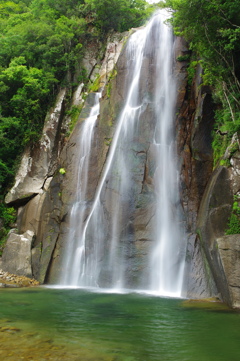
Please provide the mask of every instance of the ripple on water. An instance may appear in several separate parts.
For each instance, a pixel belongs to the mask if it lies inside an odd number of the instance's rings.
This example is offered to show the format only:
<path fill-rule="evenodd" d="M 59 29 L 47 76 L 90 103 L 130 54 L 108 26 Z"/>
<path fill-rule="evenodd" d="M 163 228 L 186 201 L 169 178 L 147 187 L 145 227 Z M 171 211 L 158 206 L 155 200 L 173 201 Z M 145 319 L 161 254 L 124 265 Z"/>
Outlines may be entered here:
<path fill-rule="evenodd" d="M 192 307 L 192 302 L 179 299 L 163 298 L 144 294 L 128 293 L 124 294 L 108 293 L 98 293 L 81 289 L 61 289 L 40 288 L 36 289 L 6 289 L 0 290 L 0 360 L 7 361 L 31 360 L 35 361 L 50 360 L 67 361 L 71 360 L 84 361 L 179 361 L 240 361 L 239 341 L 240 327 L 240 314 L 219 308 L 211 309 L 209 305 L 201 309 L 197 303 Z M 186 307 L 189 302 L 191 307 Z"/>

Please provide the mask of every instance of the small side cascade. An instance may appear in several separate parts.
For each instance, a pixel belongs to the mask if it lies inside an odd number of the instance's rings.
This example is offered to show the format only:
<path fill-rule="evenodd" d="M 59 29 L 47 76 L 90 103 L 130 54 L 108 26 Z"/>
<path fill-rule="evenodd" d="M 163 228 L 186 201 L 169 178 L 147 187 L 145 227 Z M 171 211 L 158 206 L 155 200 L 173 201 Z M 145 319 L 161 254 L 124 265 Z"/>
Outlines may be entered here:
<path fill-rule="evenodd" d="M 77 174 L 77 180 L 76 199 L 70 211 L 70 224 L 67 242 L 67 248 L 65 251 L 64 263 L 62 267 L 61 283 L 64 285 L 77 285 L 79 281 L 79 274 L 81 274 L 81 268 L 84 263 L 84 255 L 85 251 L 81 236 L 83 232 L 84 224 L 84 219 L 86 211 L 86 197 L 88 178 L 89 163 L 91 152 L 91 146 L 94 135 L 94 128 L 99 112 L 99 101 L 101 94 L 99 93 L 95 93 L 95 101 L 88 118 L 84 122 L 82 126 L 80 143 L 79 154 L 79 162 L 77 166 L 78 171 Z"/>
<path fill-rule="evenodd" d="M 71 210 L 71 220 L 66 261 L 63 269 L 64 279 L 61 284 L 84 287 L 104 287 L 117 290 L 126 288 L 143 289 L 164 296 L 181 296 L 186 248 L 186 243 L 183 232 L 180 226 L 179 207 L 178 175 L 174 134 L 174 118 L 176 98 L 176 86 L 173 76 L 173 41 L 172 30 L 164 22 L 168 16 L 167 11 L 160 11 L 152 17 L 147 26 L 137 31 L 129 38 L 126 49 L 126 61 L 128 65 L 128 72 L 124 105 L 120 114 L 102 174 L 91 208 L 85 220 L 84 206 L 87 183 L 88 165 L 94 126 L 99 110 L 98 105 L 93 109 L 89 118 L 85 120 L 82 131 L 82 145 L 79 151 L 79 163 L 77 199 Z M 140 206 L 148 196 L 155 208 L 151 221 L 152 227 L 150 240 L 135 239 L 134 218 Z M 147 267 L 132 261 L 144 242 L 148 244 Z M 146 167 L 151 174 L 153 185 L 145 185 Z"/>

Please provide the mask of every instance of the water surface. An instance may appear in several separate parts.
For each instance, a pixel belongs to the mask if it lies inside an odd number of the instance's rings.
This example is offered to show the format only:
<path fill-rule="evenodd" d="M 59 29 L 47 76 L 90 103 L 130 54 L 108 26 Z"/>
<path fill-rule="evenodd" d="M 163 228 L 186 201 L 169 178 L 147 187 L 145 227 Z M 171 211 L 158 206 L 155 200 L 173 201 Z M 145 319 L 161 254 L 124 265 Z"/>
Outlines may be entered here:
<path fill-rule="evenodd" d="M 0 359 L 6 361 L 15 360 L 32 360 L 36 361 L 47 360 L 142 361 L 240 361 L 240 314 L 211 304 L 204 304 L 205 308 L 185 307 L 182 299 L 172 299 L 133 293 L 125 294 L 103 293 L 80 289 L 60 289 L 34 288 L 32 289 L 1 289 L 0 294 L 0 343 Z"/>

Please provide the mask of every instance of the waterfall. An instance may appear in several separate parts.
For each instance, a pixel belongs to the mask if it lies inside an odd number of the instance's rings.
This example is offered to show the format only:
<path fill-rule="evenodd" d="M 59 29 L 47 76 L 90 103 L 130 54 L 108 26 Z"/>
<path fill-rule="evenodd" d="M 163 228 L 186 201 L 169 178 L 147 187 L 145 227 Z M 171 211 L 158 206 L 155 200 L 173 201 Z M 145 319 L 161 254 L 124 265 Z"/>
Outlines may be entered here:
<path fill-rule="evenodd" d="M 156 165 L 154 180 L 156 195 L 156 204 L 155 240 L 150 257 L 151 279 L 151 289 L 161 295 L 174 296 L 180 296 L 183 284 L 184 267 L 185 263 L 186 243 L 183 230 L 180 225 L 179 207 L 180 203 L 179 194 L 178 174 L 174 134 L 174 112 L 176 100 L 176 82 L 172 73 L 173 61 L 173 49 L 172 30 L 167 26 L 161 26 L 159 37 L 160 45 L 156 64 L 157 72 L 154 106 L 156 116 L 158 120 L 154 136 L 153 142 Z"/>
<path fill-rule="evenodd" d="M 61 283 L 65 285 L 77 285 L 79 281 L 79 274 L 81 274 L 81 268 L 84 263 L 85 246 L 83 242 L 82 235 L 84 227 L 84 219 L 86 211 L 86 198 L 88 178 L 89 163 L 91 151 L 91 146 L 94 133 L 94 128 L 99 112 L 99 105 L 100 93 L 95 94 L 94 104 L 91 109 L 89 116 L 85 120 L 81 129 L 81 138 L 79 142 L 79 147 L 78 151 L 79 157 L 79 162 L 77 166 L 77 186 L 74 204 L 72 206 L 70 212 L 70 225 L 63 267 L 62 266 L 63 271 L 61 277 Z"/>
<path fill-rule="evenodd" d="M 121 113 L 116 123 L 116 127 L 104 167 L 88 217 L 84 220 L 83 213 L 86 189 L 90 148 L 94 124 L 98 115 L 97 104 L 89 118 L 85 121 L 82 131 L 82 147 L 79 151 L 79 163 L 77 199 L 71 210 L 68 243 L 63 271 L 65 278 L 60 281 L 64 284 L 77 286 L 98 287 L 147 289 L 160 295 L 169 295 L 180 296 L 182 287 L 185 255 L 185 246 L 184 237 L 180 227 L 179 211 L 178 176 L 174 135 L 174 115 L 176 88 L 172 73 L 173 65 L 173 41 L 171 29 L 164 22 L 167 13 L 162 11 L 154 15 L 146 27 L 138 30 L 129 38 L 126 49 L 126 62 L 128 66 L 128 73 L 125 86 L 124 105 Z M 134 215 L 142 216 L 139 210 L 147 198 L 152 206 L 147 206 L 148 228 L 151 228 L 147 238 L 139 236 L 138 241 L 134 238 L 137 227 L 134 220 Z M 147 254 L 143 263 L 138 260 L 140 252 Z M 147 172 L 152 181 L 146 182 Z M 142 250 L 143 244 L 147 244 L 146 249 Z"/>

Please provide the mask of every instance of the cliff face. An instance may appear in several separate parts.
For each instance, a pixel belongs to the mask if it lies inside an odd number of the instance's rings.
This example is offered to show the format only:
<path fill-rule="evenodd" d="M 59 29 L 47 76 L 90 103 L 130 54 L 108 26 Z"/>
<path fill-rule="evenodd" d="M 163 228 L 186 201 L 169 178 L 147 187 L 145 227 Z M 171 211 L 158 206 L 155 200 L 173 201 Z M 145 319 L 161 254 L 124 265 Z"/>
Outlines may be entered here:
<path fill-rule="evenodd" d="M 213 127 L 214 106 L 211 95 L 210 89 L 201 86 L 201 69 L 199 67 L 191 84 L 189 84 L 187 69 L 188 63 L 184 61 L 177 63 L 177 69 L 179 73 L 176 124 L 176 134 L 179 158 L 180 186 L 180 196 L 184 212 L 184 218 L 186 233 L 188 240 L 186 259 L 185 278 L 185 288 L 186 296 L 190 298 L 216 296 L 217 291 L 213 277 L 201 245 L 197 238 L 196 229 L 199 207 L 207 184 L 211 176 L 213 165 L 213 158 L 211 144 L 211 134 Z M 176 57 L 188 54 L 188 49 L 183 39 L 177 39 L 178 46 L 176 47 L 177 51 Z"/>
<path fill-rule="evenodd" d="M 179 111 L 177 118 L 177 140 L 180 158 L 181 196 L 183 205 L 188 236 L 188 247 L 186 261 L 186 295 L 191 298 L 215 296 L 219 297 L 232 306 L 239 307 L 239 290 L 240 282 L 238 241 L 239 243 L 239 235 L 225 235 L 230 217 L 232 213 L 233 197 L 238 197 L 240 188 L 239 177 L 239 136 L 235 134 L 231 144 L 227 150 L 224 157 L 229 163 L 228 167 L 217 165 L 213 171 L 213 157 L 211 145 L 211 135 L 213 130 L 215 106 L 213 102 L 210 89 L 206 87 L 200 87 L 201 81 L 201 69 L 198 68 L 190 88 L 187 84 L 187 77 L 184 62 L 179 65 L 181 69 L 181 81 L 179 87 L 179 103 L 177 104 Z"/>
<path fill-rule="evenodd" d="M 239 307 L 239 297 L 240 277 L 238 236 L 224 236 L 232 209 L 233 195 L 238 193 L 240 186 L 239 178 L 240 160 L 239 153 L 229 154 L 230 167 L 218 167 L 212 172 L 213 164 L 211 142 L 211 134 L 213 127 L 214 106 L 210 89 L 201 86 L 201 69 L 199 68 L 192 85 L 188 85 L 187 63 L 176 61 L 175 70 L 178 86 L 176 113 L 176 139 L 179 158 L 180 192 L 182 220 L 188 240 L 184 287 L 186 296 L 194 298 L 218 296 L 233 306 Z M 78 151 L 82 121 L 89 115 L 94 99 L 94 94 L 89 94 L 76 126 L 70 138 L 65 142 L 61 136 L 61 130 L 65 126 L 64 109 L 66 90 L 62 89 L 59 95 L 55 107 L 46 121 L 43 136 L 38 147 L 27 151 L 23 158 L 22 165 L 17 176 L 16 183 L 6 199 L 9 204 L 13 204 L 19 209 L 18 222 L 18 229 L 10 235 L 2 260 L 2 268 L 12 273 L 32 275 L 41 282 L 58 283 L 64 250 L 68 237 L 69 229 L 70 207 L 75 197 Z M 151 245 L 152 231 L 151 223 L 155 213 L 153 194 L 152 156 L 148 141 L 149 135 L 154 129 L 153 119 L 150 107 L 145 110 L 144 116 L 148 121 L 142 123 L 141 135 L 134 144 L 134 158 L 136 166 L 134 177 L 136 181 L 135 214 L 130 220 L 126 215 L 125 228 L 131 236 L 131 249 L 129 249 L 129 268 L 133 269 L 127 282 L 133 285 L 141 269 L 145 268 L 147 273 L 147 255 Z M 128 70 L 123 50 L 118 60 L 114 78 L 112 70 L 123 44 L 123 41 L 112 41 L 108 46 L 106 56 L 100 71 L 100 85 L 106 84 L 102 96 L 100 110 L 95 132 L 95 137 L 91 154 L 88 177 L 86 218 L 89 212 L 105 163 L 112 137 L 125 95 L 125 84 Z M 16 248 L 24 244 L 23 253 L 28 260 L 23 268 L 22 261 L 9 265 Z M 151 53 L 146 59 L 145 68 L 149 75 L 147 85 L 142 83 L 142 91 L 151 93 L 154 78 L 149 71 Z M 187 54 L 188 48 L 182 39 L 175 39 L 175 58 Z M 110 186 L 106 191 L 106 199 L 117 199 L 118 195 Z M 106 216 L 111 210 L 111 204 L 107 201 L 104 206 Z M 103 285 L 107 283 L 106 269 L 102 277 Z"/>

